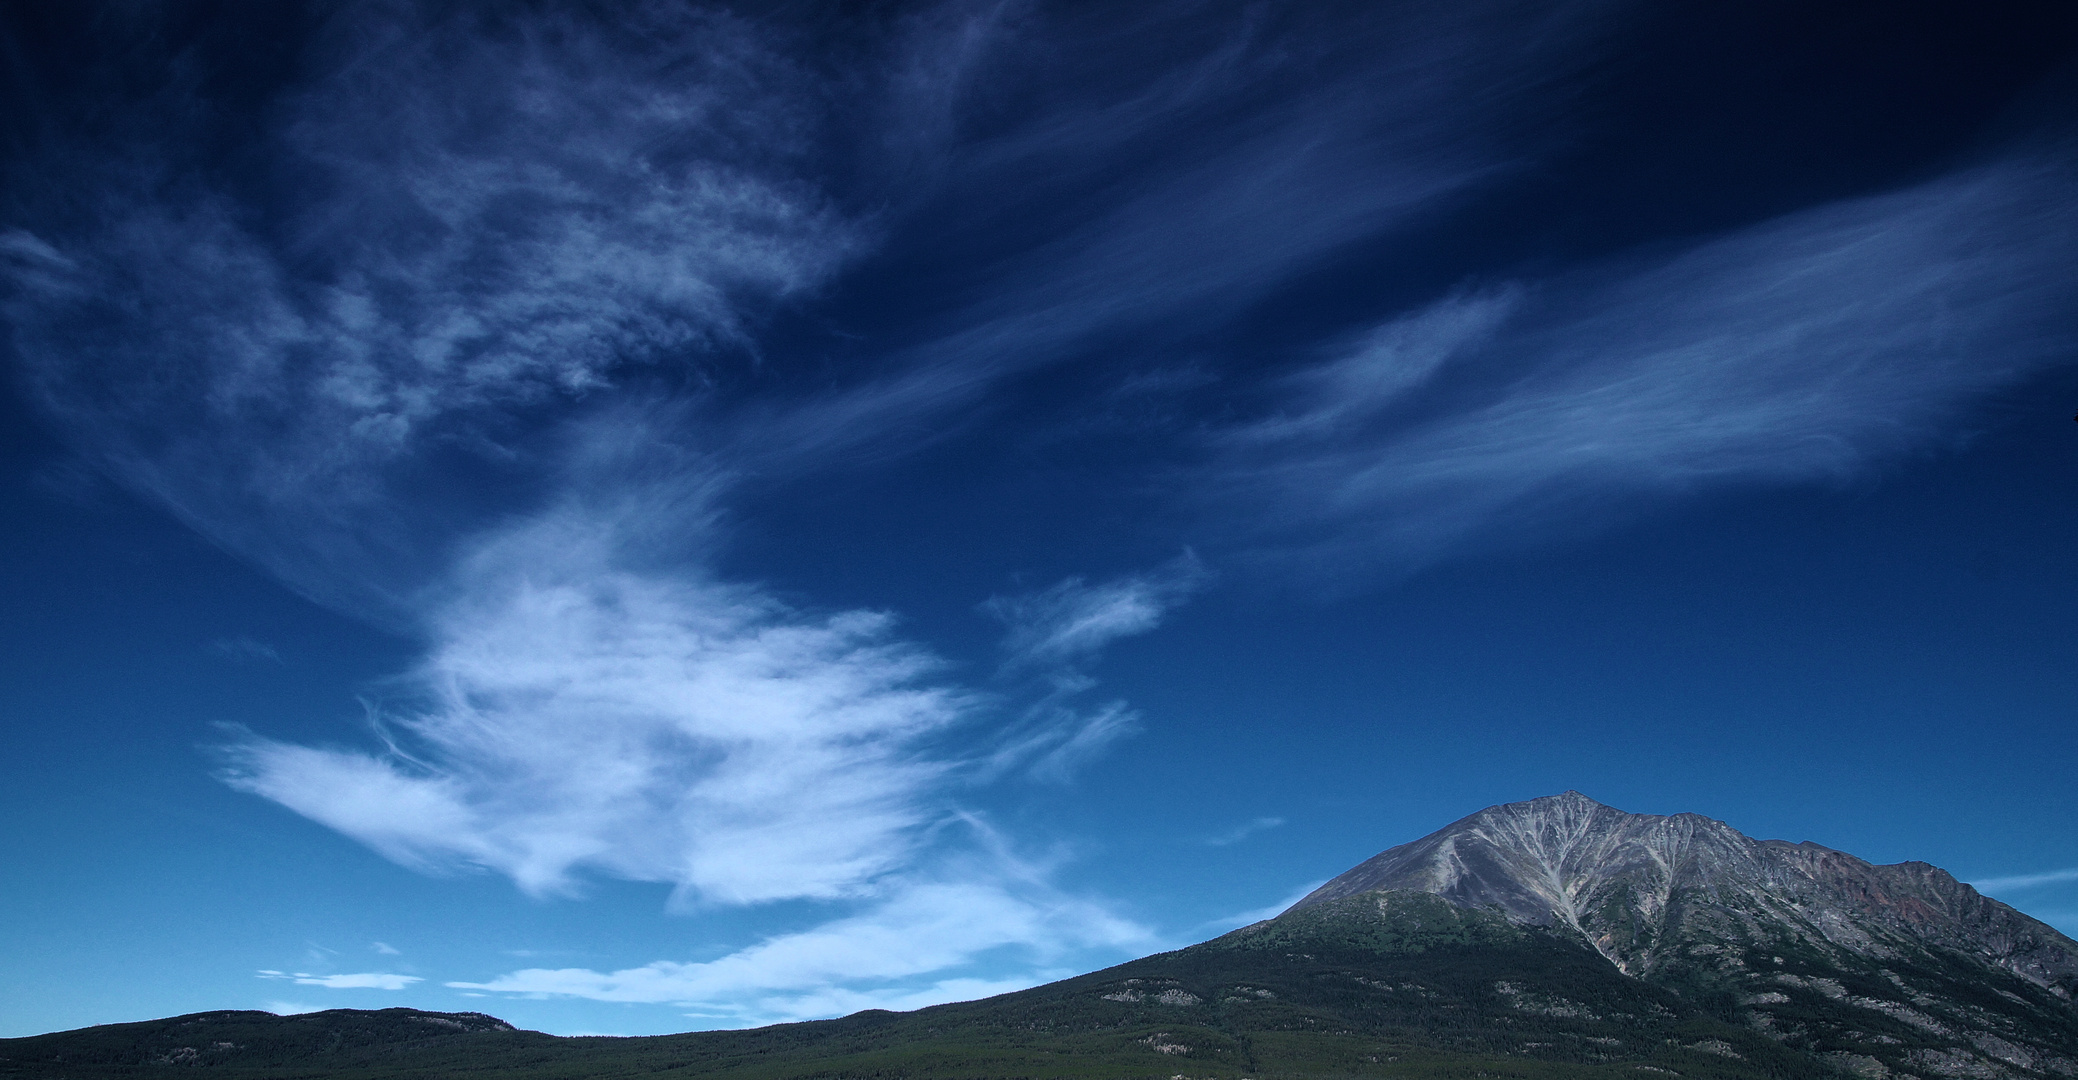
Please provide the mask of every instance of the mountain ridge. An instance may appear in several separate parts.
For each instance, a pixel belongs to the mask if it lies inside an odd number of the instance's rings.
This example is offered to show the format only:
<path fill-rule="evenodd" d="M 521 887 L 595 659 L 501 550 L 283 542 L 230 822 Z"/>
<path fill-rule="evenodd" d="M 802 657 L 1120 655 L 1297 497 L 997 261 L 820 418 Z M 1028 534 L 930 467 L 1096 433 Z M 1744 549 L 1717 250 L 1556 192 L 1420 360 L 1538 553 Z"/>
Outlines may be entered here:
<path fill-rule="evenodd" d="M 1810 841 L 1757 840 L 1718 820 L 1691 813 L 1668 815 L 1630 814 L 1570 790 L 1558 795 L 1488 807 L 1417 840 L 1391 848 L 1332 879 L 1293 905 L 1291 910 L 1366 891 L 1406 889 L 1428 892 L 1467 906 L 1498 906 L 1514 920 L 1542 925 L 1560 921 L 1580 931 L 1625 973 L 1643 974 L 1660 958 L 1637 938 L 1638 926 L 1664 933 L 1668 914 L 1678 914 L 1677 894 L 1701 892 L 1812 931 L 1830 943 L 1880 953 L 1885 932 L 1901 932 L 1951 948 L 1985 950 L 1988 960 L 2068 1000 L 2078 993 L 2078 943 L 1922 861 L 1876 864 Z M 1629 906 L 1618 920 L 1604 909 L 1619 891 Z M 1627 937 L 1610 924 L 1621 921 L 1634 931 Z"/>

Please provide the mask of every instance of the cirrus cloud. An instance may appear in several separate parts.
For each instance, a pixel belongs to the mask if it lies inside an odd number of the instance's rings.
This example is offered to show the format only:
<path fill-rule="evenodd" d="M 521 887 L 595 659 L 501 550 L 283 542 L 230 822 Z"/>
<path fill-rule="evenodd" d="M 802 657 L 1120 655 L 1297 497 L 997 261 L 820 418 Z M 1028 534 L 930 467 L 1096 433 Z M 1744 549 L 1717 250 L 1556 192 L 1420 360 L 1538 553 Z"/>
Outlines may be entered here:
<path fill-rule="evenodd" d="M 1258 418 L 1217 431 L 1197 489 L 1212 514 L 1260 556 L 1344 587 L 1484 545 L 1518 543 L 1591 528 L 1640 505 L 1722 485 L 1838 479 L 1926 444 L 1983 395 L 2072 360 L 2078 343 L 2067 265 L 2078 255 L 2078 213 L 2071 210 L 2072 163 L 2060 155 L 2026 153 L 1891 193 L 1823 205 L 1705 242 L 1671 257 L 1587 269 L 1545 282 L 1454 296 L 1370 330 L 1347 350 L 1272 386 L 1272 405 Z"/>
<path fill-rule="evenodd" d="M 290 973 L 272 970 L 262 970 L 258 973 L 261 978 L 285 980 L 301 985 L 317 986 L 332 989 L 374 989 L 394 991 L 406 989 L 413 984 L 424 981 L 421 977 L 389 973 L 353 973 L 324 975 L 305 973 Z M 312 1011 L 298 1007 L 291 1011 Z"/>
<path fill-rule="evenodd" d="M 912 1007 L 1019 988 L 1042 981 L 1038 972 L 1021 979 L 984 978 L 954 973 L 995 951 L 1012 950 L 1042 967 L 1085 949 L 1144 950 L 1158 943 L 1147 929 L 1093 902 L 1060 894 L 1025 872 L 1005 874 L 971 869 L 954 880 L 913 879 L 888 884 L 886 894 L 863 911 L 798 932 L 778 935 L 714 960 L 692 963 L 665 961 L 609 972 L 586 969 L 523 969 L 483 982 L 452 981 L 452 988 L 494 993 L 563 996 L 614 1002 L 662 1003 L 699 1008 L 710 1017 L 741 1023 L 802 1019 L 863 1007 Z"/>

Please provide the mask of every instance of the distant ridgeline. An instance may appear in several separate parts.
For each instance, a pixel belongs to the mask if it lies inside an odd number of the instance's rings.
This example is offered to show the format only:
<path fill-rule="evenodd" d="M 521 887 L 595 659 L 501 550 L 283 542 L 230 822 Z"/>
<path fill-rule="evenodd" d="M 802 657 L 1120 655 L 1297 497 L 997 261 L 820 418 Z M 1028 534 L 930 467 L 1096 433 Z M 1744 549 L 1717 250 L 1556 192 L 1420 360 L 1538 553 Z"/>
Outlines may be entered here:
<path fill-rule="evenodd" d="M 1921 863 L 1876 866 L 1817 845 L 1754 840 L 1706 817 L 1629 815 L 1573 793 L 1488 809 L 1353 868 L 1280 916 L 1202 944 L 1026 991 L 899 1014 L 874 1010 L 831 1021 L 645 1038 L 562 1038 L 517 1030 L 485 1014 L 342 1010 L 285 1017 L 256 1012 L 217 1012 L 0 1041 L 0 1077 L 431 1078 L 435 1077 L 1018 1078 L 1546 1077 L 1555 1078 L 1937 1078 L 2078 1080 L 2078 943 Z"/>

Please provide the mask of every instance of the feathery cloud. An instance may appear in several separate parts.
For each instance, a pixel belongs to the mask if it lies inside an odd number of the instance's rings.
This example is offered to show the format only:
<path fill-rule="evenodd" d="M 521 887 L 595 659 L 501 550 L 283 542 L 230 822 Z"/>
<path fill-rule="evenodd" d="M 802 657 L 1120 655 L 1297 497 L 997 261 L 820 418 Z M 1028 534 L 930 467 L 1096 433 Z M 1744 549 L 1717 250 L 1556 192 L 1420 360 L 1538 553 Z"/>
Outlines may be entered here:
<path fill-rule="evenodd" d="M 247 735 L 232 746 L 229 781 L 354 837 L 401 863 L 428 868 L 471 864 L 498 870 L 532 893 L 570 892 L 577 868 L 678 886 L 678 900 L 737 903 L 850 894 L 907 858 L 914 832 L 936 814 L 929 801 L 949 766 L 925 757 L 917 742 L 963 718 L 960 695 L 920 683 L 936 663 L 926 652 L 890 638 L 888 616 L 856 611 L 815 618 L 793 612 L 750 588 L 639 573 L 614 564 L 614 543 L 590 520 L 551 516 L 488 543 L 468 565 L 453 605 L 432 616 L 436 642 L 415 677 L 424 707 L 384 718 L 392 741 L 387 753 L 307 747 Z"/>
<path fill-rule="evenodd" d="M 1113 641 L 1155 630 L 1166 612 L 1180 604 L 1205 583 L 1209 573 L 1195 554 L 1187 553 L 1153 571 L 1092 584 L 1080 577 L 1070 577 L 1042 591 L 991 598 L 982 609 L 1005 625 L 1006 632 L 1002 647 L 1012 668 L 1068 667 L 1089 659 Z"/>
<path fill-rule="evenodd" d="M 2078 213 L 2071 210 L 2068 161 L 2020 156 L 1896 192 L 1817 207 L 1701 244 L 1672 258 L 1613 266 L 1539 284 L 1453 297 L 1377 328 L 1346 353 L 1278 385 L 1276 406 L 1261 418 L 1220 432 L 1204 483 L 1209 507 L 1270 558 L 1293 557 L 1345 584 L 1360 570 L 1397 574 L 1473 544 L 1504 544 L 1594 527 L 1642 502 L 1727 484 L 1835 479 L 1927 443 L 1982 394 L 2071 359 L 2078 336 L 2066 266 L 2078 252 Z"/>
<path fill-rule="evenodd" d="M 1048 109 L 1011 117 L 940 146 L 928 203 L 932 231 L 1005 238 L 976 261 L 984 268 L 949 291 L 954 302 L 922 321 L 911 346 L 891 351 L 866 379 L 790 408 L 756 411 L 742 423 L 764 468 L 816 468 L 870 445 L 879 457 L 913 449 L 984 415 L 1006 379 L 1117 346 L 1200 336 L 1340 254 L 1379 243 L 1534 156 L 1537 137 L 1502 138 L 1500 130 L 1531 131 L 1520 118 L 1548 113 L 1569 96 L 1569 76 L 1591 61 L 1609 4 L 1600 0 L 1554 5 L 1482 0 L 1446 8 L 1390 7 L 1348 16 L 1328 38 L 1269 19 L 1240 19 L 1206 36 L 1194 4 L 1159 5 L 1135 21 L 1170 57 L 1148 68 L 1082 42 L 1070 47 L 1050 36 L 1088 27 L 1033 20 L 1018 27 L 1053 62 L 1036 73 L 1001 64 L 999 94 L 1024 75 L 1045 84 Z M 1023 220 L 1035 204 L 1063 226 L 1036 235 Z M 944 221 L 948 208 L 973 216 Z"/>
<path fill-rule="evenodd" d="M 1155 940 L 1147 930 L 1088 901 L 1067 897 L 1027 877 L 969 873 L 954 881 L 908 880 L 892 884 L 885 895 L 860 913 L 797 932 L 778 935 L 715 960 L 696 963 L 662 961 L 609 973 L 585 969 L 524 969 L 484 982 L 452 982 L 454 988 L 499 993 L 565 996 L 604 1001 L 678 1004 L 736 1023 L 771 1022 L 828 1015 L 834 1007 L 913 1007 L 1031 985 L 1041 979 L 983 979 L 967 975 L 944 976 L 997 951 L 1014 950 L 1042 964 L 1067 952 L 1093 946 L 1113 950 L 1151 947 Z"/>
<path fill-rule="evenodd" d="M 284 182 L 266 203 L 207 186 L 164 131 L 152 131 L 126 168 L 102 170 L 82 196 L 97 206 L 88 223 L 0 234 L 0 263 L 12 285 L 0 306 L 36 393 L 95 460 L 199 530 L 328 603 L 408 621 L 411 595 L 439 573 L 455 539 L 505 507 L 411 497 L 437 455 L 456 468 L 527 496 L 541 417 L 602 390 L 631 367 L 703 373 L 725 352 L 751 350 L 747 319 L 821 282 L 857 250 L 861 233 L 798 168 L 806 122 L 803 77 L 746 25 L 722 14 L 640 7 L 613 21 L 546 15 L 432 14 L 405 5 L 344 15 L 312 63 L 322 72 L 271 113 L 265 159 Z M 197 114 L 183 99 L 149 103 L 177 130 Z"/>
<path fill-rule="evenodd" d="M 1982 892 L 1991 892 L 2030 888 L 2044 885 L 2078 881 L 2078 868 L 2068 868 L 2038 873 L 1988 878 L 1970 882 L 1972 886 Z"/>
<path fill-rule="evenodd" d="M 292 981 L 297 984 L 316 986 L 332 989 L 374 989 L 394 991 L 403 989 L 424 980 L 420 977 L 390 973 L 356 973 L 321 975 L 306 973 L 291 973 L 262 969 L 258 974 L 262 978 Z"/>
<path fill-rule="evenodd" d="M 1015 722 L 1005 729 L 978 774 L 987 779 L 1018 769 L 1034 779 L 1062 783 L 1111 744 L 1139 731 L 1139 715 L 1123 701 L 1110 701 L 1090 709 L 1075 702 L 1097 684 L 1084 670 L 1110 642 L 1155 630 L 1164 615 L 1205 585 L 1211 574 L 1193 553 L 1187 552 L 1152 571 L 1092 584 L 1080 577 L 1069 577 L 1044 590 L 990 598 L 980 609 L 1004 624 L 1002 676 L 1028 676 L 1044 689 Z"/>
<path fill-rule="evenodd" d="M 1252 820 L 1218 835 L 1208 838 L 1204 841 L 1207 845 L 1218 847 L 1230 846 L 1257 834 L 1283 826 L 1286 822 L 1285 818 L 1273 816 L 1263 816 Z"/>

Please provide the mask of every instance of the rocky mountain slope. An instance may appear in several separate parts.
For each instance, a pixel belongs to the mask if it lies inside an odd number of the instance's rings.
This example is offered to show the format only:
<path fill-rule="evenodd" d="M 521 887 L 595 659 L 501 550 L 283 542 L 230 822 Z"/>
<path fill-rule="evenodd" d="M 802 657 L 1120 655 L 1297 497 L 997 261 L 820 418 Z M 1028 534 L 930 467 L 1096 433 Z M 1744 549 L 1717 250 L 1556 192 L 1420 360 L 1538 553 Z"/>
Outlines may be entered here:
<path fill-rule="evenodd" d="M 706 1080 L 1057 1078 L 1061 1080 L 1259 1080 L 1394 1077 L 1544 1080 L 1936 1080 L 2068 1080 L 2078 1076 L 2078 1014 L 2071 1003 L 2073 942 L 1922 863 L 1879 867 L 1815 845 L 1752 840 L 1708 818 L 1629 815 L 1571 793 L 1489 809 L 1362 864 L 1278 916 L 1209 942 L 1021 992 L 900 1014 L 876 1011 L 815 1023 L 634 1039 L 561 1038 L 516 1030 L 483 1014 L 340 1010 L 295 1017 L 229 1011 L 0 1041 L 0 1077 L 220 1077 L 240 1080 L 487 1077 L 552 1079 L 659 1076 Z"/>
<path fill-rule="evenodd" d="M 1422 839 L 1390 849 L 1329 882 L 1294 906 L 1294 912 L 1373 892 L 1407 890 L 1432 894 L 1464 907 L 1497 911 L 1514 923 L 1571 930 L 1628 975 L 1666 986 L 1791 1045 L 1819 1050 L 1857 1073 L 1985 1077 L 2024 1073 L 2078 1076 L 2069 1034 L 2078 986 L 2078 943 L 1922 862 L 1877 865 L 1816 844 L 1754 839 L 1700 814 L 1632 815 L 1572 792 L 1483 810 Z"/>

